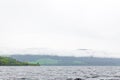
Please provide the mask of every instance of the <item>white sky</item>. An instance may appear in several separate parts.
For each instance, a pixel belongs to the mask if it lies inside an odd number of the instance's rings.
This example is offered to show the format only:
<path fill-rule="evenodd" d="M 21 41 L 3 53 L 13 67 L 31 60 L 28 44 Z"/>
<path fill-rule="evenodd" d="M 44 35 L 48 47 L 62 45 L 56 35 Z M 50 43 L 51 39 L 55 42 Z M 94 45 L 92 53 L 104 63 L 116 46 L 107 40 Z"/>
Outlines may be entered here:
<path fill-rule="evenodd" d="M 0 0 L 0 47 L 3 48 L 16 48 L 20 49 L 25 48 L 42 48 L 65 49 L 79 49 L 81 48 L 97 50 L 102 50 L 120 53 L 120 1 L 118 0 Z"/>

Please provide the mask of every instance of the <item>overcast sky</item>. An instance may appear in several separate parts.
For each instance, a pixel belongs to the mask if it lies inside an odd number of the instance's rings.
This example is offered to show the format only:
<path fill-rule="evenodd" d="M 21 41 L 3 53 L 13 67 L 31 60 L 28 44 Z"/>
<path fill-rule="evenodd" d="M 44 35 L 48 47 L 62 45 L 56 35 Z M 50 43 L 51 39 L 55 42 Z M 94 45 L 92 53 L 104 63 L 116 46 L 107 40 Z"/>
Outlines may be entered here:
<path fill-rule="evenodd" d="M 0 47 L 3 48 L 15 48 L 19 49 L 30 48 L 42 48 L 63 49 L 73 49 L 71 50 L 78 49 L 86 49 L 101 50 L 113 52 L 120 53 L 120 1 L 118 0 L 0 0 Z"/>

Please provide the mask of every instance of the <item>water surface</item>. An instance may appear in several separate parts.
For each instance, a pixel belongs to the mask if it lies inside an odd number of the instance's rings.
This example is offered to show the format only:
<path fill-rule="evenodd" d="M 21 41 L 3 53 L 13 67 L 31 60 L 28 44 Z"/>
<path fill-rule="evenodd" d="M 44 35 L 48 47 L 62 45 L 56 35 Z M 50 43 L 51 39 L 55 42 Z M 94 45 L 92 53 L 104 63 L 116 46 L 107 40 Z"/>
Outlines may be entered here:
<path fill-rule="evenodd" d="M 70 79 L 70 78 L 74 80 L 76 78 L 81 78 L 85 80 L 120 80 L 120 67 L 111 66 L 107 66 L 101 67 L 103 66 L 31 66 L 33 67 L 29 66 L 19 66 L 21 67 L 15 66 L 16 67 L 12 66 L 11 67 L 5 66 L 1 66 L 0 69 L 0 80 L 65 80 Z"/>

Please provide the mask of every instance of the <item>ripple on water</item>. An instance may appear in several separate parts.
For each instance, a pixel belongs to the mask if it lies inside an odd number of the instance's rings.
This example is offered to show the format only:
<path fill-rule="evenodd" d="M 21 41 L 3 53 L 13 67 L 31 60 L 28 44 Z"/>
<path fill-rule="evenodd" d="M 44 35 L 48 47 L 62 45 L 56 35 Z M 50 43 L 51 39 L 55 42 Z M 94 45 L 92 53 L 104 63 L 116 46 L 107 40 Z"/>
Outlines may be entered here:
<path fill-rule="evenodd" d="M 31 66 L 23 67 L 6 67 L 1 66 L 0 69 L 0 80 L 75 80 L 77 78 L 81 78 L 81 80 L 120 80 L 120 67 L 109 66 L 105 67 L 104 65 L 104 67 L 100 66 L 86 66 L 88 67 L 82 66 L 67 66 L 69 67 L 65 66 L 47 66 L 33 67 L 35 66 L 29 67 Z"/>

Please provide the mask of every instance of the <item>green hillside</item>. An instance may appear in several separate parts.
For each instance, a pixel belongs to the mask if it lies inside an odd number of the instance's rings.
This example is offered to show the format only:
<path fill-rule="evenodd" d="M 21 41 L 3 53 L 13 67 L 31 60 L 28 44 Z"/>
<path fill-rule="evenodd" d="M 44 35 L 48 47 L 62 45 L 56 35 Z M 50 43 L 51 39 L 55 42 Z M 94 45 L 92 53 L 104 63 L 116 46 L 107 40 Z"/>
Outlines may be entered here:
<path fill-rule="evenodd" d="M 34 64 L 38 63 L 42 65 L 53 65 L 58 64 L 58 60 L 46 58 L 42 59 L 39 59 L 33 62 L 30 63 L 36 63 Z"/>
<path fill-rule="evenodd" d="M 18 61 L 15 59 L 7 57 L 1 57 L 0 55 L 0 66 L 38 66 L 40 64 L 33 64 L 31 63 Z"/>

